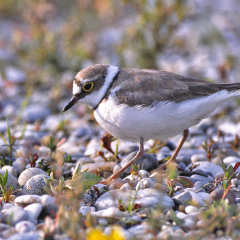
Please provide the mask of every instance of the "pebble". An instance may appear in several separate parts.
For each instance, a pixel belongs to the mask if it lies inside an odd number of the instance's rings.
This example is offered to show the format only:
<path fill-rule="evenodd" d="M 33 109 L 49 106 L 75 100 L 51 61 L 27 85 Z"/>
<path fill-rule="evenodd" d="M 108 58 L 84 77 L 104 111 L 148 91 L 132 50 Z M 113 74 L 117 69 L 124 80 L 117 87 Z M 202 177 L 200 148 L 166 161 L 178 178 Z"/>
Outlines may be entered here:
<path fill-rule="evenodd" d="M 113 206 L 117 207 L 119 202 L 118 200 L 121 199 L 123 203 L 126 203 L 136 195 L 135 204 L 141 204 L 141 208 L 158 207 L 159 207 L 165 211 L 167 211 L 167 210 L 175 205 L 172 199 L 165 194 L 160 191 L 155 189 L 147 188 L 148 189 L 138 190 L 137 195 L 135 190 L 112 190 L 104 194 L 100 197 L 97 200 L 95 204 L 96 209 L 99 210 L 105 209 Z"/>
<path fill-rule="evenodd" d="M 18 222 L 15 226 L 15 228 L 16 232 L 20 233 L 24 233 L 32 231 L 35 231 L 36 229 L 36 228 L 35 224 L 29 221 L 20 221 L 22 222 Z"/>
<path fill-rule="evenodd" d="M 6 66 L 5 73 L 6 77 L 8 81 L 15 84 L 19 84 L 24 82 L 26 78 L 26 74 L 21 70 L 12 66 L 8 66 L 7 68 Z"/>
<path fill-rule="evenodd" d="M 225 189 L 223 188 L 218 188 L 220 189 L 215 189 L 215 190 L 211 192 L 210 197 L 211 195 L 212 200 L 216 201 L 217 200 L 221 200 L 223 195 L 225 191 Z M 228 199 L 229 203 L 230 204 L 234 204 L 235 202 L 236 196 L 234 192 L 235 191 L 233 191 L 230 189 L 224 199 Z"/>
<path fill-rule="evenodd" d="M 12 166 L 11 166 L 6 165 L 2 167 L 2 169 L 5 173 L 6 170 L 8 170 L 8 173 L 12 174 L 15 178 L 17 177 L 17 173 L 16 169 Z"/>
<path fill-rule="evenodd" d="M 41 235 L 40 234 L 35 232 L 30 232 L 32 233 L 21 233 L 15 234 L 9 237 L 8 240 L 39 240 L 41 239 Z"/>
<path fill-rule="evenodd" d="M 120 211 L 118 207 L 109 207 L 98 211 L 91 212 L 91 215 L 100 218 L 98 217 L 105 218 L 120 218 L 125 217 L 131 215 L 127 212 Z"/>
<path fill-rule="evenodd" d="M 25 206 L 33 203 L 40 203 L 41 199 L 42 198 L 38 195 L 37 195 L 31 194 L 33 195 L 25 195 L 19 196 L 14 199 L 14 203 Z"/>
<path fill-rule="evenodd" d="M 155 184 L 150 178 L 145 178 L 143 179 L 142 179 L 137 183 L 136 188 L 137 189 L 153 188 L 154 188 Z"/>
<path fill-rule="evenodd" d="M 113 180 L 109 186 L 109 190 L 118 189 L 120 189 L 123 184 L 125 184 L 125 182 L 120 178 Z"/>
<path fill-rule="evenodd" d="M 208 175 L 211 174 L 215 179 L 215 176 L 219 173 L 223 172 L 223 171 L 222 167 L 219 166 L 211 162 L 207 162 L 209 161 L 201 162 L 202 161 L 198 162 L 198 166 L 194 169 L 194 171 L 199 170 L 200 170 L 208 174 Z M 193 165 L 189 165 L 188 168 L 192 166 Z"/>
<path fill-rule="evenodd" d="M 240 162 L 240 158 L 235 156 L 229 156 L 225 158 L 224 157 L 223 161 L 227 168 L 229 165 L 234 165 L 239 162 Z"/>
<path fill-rule="evenodd" d="M 139 169 L 143 169 L 147 171 L 150 171 L 157 168 L 158 166 L 158 161 L 156 157 L 154 155 L 150 154 L 144 153 L 144 155 L 138 160 L 134 163 L 137 165 L 139 164 Z M 132 152 L 122 159 L 121 164 L 122 168 L 123 167 L 138 153 L 136 152 Z M 130 174 L 131 172 L 131 166 L 125 170 L 125 174 L 126 173 Z"/>
<path fill-rule="evenodd" d="M 39 216 L 41 212 L 43 207 L 42 207 L 41 203 L 33 203 L 29 205 L 24 208 L 24 211 L 28 213 L 29 217 L 32 219 L 38 219 Z"/>
<path fill-rule="evenodd" d="M 20 186 L 17 179 L 10 173 L 8 173 L 8 179 L 6 185 L 6 186 L 9 190 L 10 186 L 12 186 L 12 191 L 14 191 L 20 189 Z M 5 170 L 0 170 L 0 173 L 3 177 L 5 173 Z M 0 190 L 0 195 L 2 192 L 0 188 Z"/>
<path fill-rule="evenodd" d="M 32 177 L 36 175 L 43 175 L 47 177 L 49 176 L 46 173 L 46 172 L 39 168 L 29 168 L 25 170 L 20 174 L 20 175 L 18 179 L 19 184 L 22 186 Z"/>
<path fill-rule="evenodd" d="M 26 166 L 29 162 L 30 161 L 26 158 L 22 157 L 18 157 L 13 163 L 13 166 L 16 170 L 18 175 L 19 175 L 24 171 Z"/>
<path fill-rule="evenodd" d="M 5 222 L 12 224 L 10 225 L 15 225 L 19 222 L 21 221 L 28 220 L 28 218 L 29 218 L 27 213 L 22 207 L 18 206 L 12 206 L 11 208 L 5 209 L 1 212 L 3 212 L 5 216 Z"/>
<path fill-rule="evenodd" d="M 43 195 L 45 193 L 44 188 L 45 186 L 46 188 L 47 184 L 44 179 L 44 178 L 49 179 L 51 178 L 45 174 L 40 174 L 32 177 L 26 182 L 23 188 L 21 193 L 22 195 L 29 194 Z"/>
<path fill-rule="evenodd" d="M 194 213 L 199 211 L 197 207 L 189 205 L 190 206 L 186 206 L 185 211 L 188 215 L 189 214 Z"/>
<path fill-rule="evenodd" d="M 192 163 L 196 163 L 200 161 L 208 161 L 208 157 L 207 159 L 206 154 L 195 154 L 191 156 L 191 161 Z"/>
<path fill-rule="evenodd" d="M 81 206 L 83 207 L 80 207 L 78 212 L 80 213 L 78 214 L 83 214 L 81 215 L 85 216 L 89 213 L 95 212 L 96 211 L 95 207 L 85 206 Z"/>
<path fill-rule="evenodd" d="M 143 170 L 139 170 L 138 173 L 141 178 L 148 178 L 150 175 L 148 171 L 141 169 Z"/>
<path fill-rule="evenodd" d="M 39 120 L 43 121 L 47 116 L 51 114 L 51 112 L 48 106 L 44 106 L 43 104 L 33 104 L 28 106 L 23 110 L 22 117 L 23 121 L 30 123 L 33 123 Z"/>
<path fill-rule="evenodd" d="M 90 163 L 82 165 L 81 171 L 83 171 L 87 170 L 89 172 L 93 172 L 97 170 L 105 172 L 105 171 L 112 172 L 114 167 L 117 164 L 114 162 L 98 162 L 96 163 Z"/>

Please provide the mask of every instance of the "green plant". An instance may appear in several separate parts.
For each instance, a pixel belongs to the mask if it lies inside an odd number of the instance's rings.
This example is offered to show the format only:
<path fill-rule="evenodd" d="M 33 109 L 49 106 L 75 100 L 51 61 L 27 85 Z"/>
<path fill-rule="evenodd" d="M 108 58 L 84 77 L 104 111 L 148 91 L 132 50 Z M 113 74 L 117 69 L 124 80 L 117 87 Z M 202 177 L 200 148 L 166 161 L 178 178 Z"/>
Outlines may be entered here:
<path fill-rule="evenodd" d="M 118 199 L 118 207 L 120 211 L 127 211 L 129 213 L 133 212 L 131 211 L 136 211 L 141 209 L 141 204 L 139 204 L 135 203 L 136 199 L 139 189 L 140 188 L 137 188 L 133 197 L 132 199 L 132 190 L 130 193 L 129 199 L 126 207 L 122 201 L 122 199 Z"/>
<path fill-rule="evenodd" d="M 10 196 L 12 192 L 12 186 L 13 188 L 12 184 L 8 189 L 7 185 L 8 177 L 8 170 L 6 170 L 4 174 L 5 175 L 0 174 L 0 187 L 2 194 L 3 199 L 5 202 L 9 202 L 10 200 Z"/>
<path fill-rule="evenodd" d="M 209 161 L 210 162 L 216 149 L 215 148 L 214 146 L 215 142 L 211 137 L 209 140 L 209 143 L 207 140 L 203 142 L 205 143 L 202 144 L 202 148 L 206 151 L 207 155 L 207 157 Z"/>
<path fill-rule="evenodd" d="M 222 180 L 223 188 L 224 186 L 225 191 L 222 197 L 222 201 L 224 199 L 232 184 L 231 185 L 231 181 L 234 177 L 235 178 L 239 177 L 239 173 L 236 172 L 237 168 L 240 166 L 240 162 L 236 163 L 234 166 L 234 168 L 231 164 L 227 169 L 223 161 L 222 162 L 222 167 L 224 172 L 224 176 Z"/>
<path fill-rule="evenodd" d="M 192 188 L 194 185 L 192 181 L 184 177 L 180 176 L 179 175 L 178 170 L 174 163 L 169 163 L 167 166 L 167 172 L 166 170 L 167 177 L 165 180 L 168 187 L 169 193 L 167 194 L 172 197 L 176 191 L 175 189 L 178 183 L 184 187 L 188 188 Z"/>
<path fill-rule="evenodd" d="M 1 139 L 3 140 L 5 144 L 8 148 L 9 150 L 11 160 L 12 159 L 13 153 L 13 148 L 15 141 L 16 140 L 14 136 L 12 136 L 9 124 L 8 116 L 6 119 L 7 123 L 7 141 L 1 133 L 0 134 Z M 9 165 L 12 165 L 12 160 L 11 161 L 10 159 Z"/>

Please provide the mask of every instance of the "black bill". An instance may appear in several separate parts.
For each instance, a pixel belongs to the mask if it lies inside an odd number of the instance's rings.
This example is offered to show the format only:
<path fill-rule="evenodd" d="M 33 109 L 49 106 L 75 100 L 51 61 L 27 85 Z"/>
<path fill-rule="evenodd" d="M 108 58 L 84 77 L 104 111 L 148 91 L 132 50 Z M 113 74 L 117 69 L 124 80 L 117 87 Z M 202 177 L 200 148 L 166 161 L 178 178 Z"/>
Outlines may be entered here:
<path fill-rule="evenodd" d="M 73 96 L 69 103 L 64 107 L 63 112 L 67 111 L 69 109 L 77 103 L 79 99 L 77 98 L 79 97 Z"/>

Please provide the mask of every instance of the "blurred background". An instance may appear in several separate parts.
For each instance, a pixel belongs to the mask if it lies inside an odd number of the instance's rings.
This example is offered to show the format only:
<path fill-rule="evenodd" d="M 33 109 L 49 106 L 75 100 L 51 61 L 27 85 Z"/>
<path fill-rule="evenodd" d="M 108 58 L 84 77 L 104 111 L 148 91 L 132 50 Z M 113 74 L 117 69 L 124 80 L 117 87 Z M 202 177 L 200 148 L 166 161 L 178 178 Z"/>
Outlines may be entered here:
<path fill-rule="evenodd" d="M 1 0 L 0 5 L 0 84 L 1 118 L 13 115 L 23 108 L 23 102 L 40 103 L 47 112 L 60 112 L 62 107 L 71 96 L 72 81 L 76 73 L 83 68 L 96 63 L 105 63 L 125 67 L 162 69 L 218 82 L 240 82 L 240 67 L 239 63 L 240 49 L 240 2 L 236 0 L 221 1 L 217 0 L 157 0 L 120 0 L 116 1 L 106 0 L 37 0 L 33 1 L 25 0 Z M 36 118 L 30 119 L 23 114 L 23 120 L 33 122 Z M 61 102 L 65 97 L 65 103 Z"/>

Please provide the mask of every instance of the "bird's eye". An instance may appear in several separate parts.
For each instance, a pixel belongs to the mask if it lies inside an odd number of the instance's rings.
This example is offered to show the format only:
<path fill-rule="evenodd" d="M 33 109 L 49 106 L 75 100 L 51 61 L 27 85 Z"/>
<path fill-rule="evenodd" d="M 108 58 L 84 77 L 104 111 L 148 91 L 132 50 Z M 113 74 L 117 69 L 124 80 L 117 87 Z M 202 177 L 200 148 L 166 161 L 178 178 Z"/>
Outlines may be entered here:
<path fill-rule="evenodd" d="M 84 92 L 90 92 L 92 89 L 94 84 L 92 83 L 94 82 L 87 82 L 89 83 L 85 83 L 82 88 Z"/>

